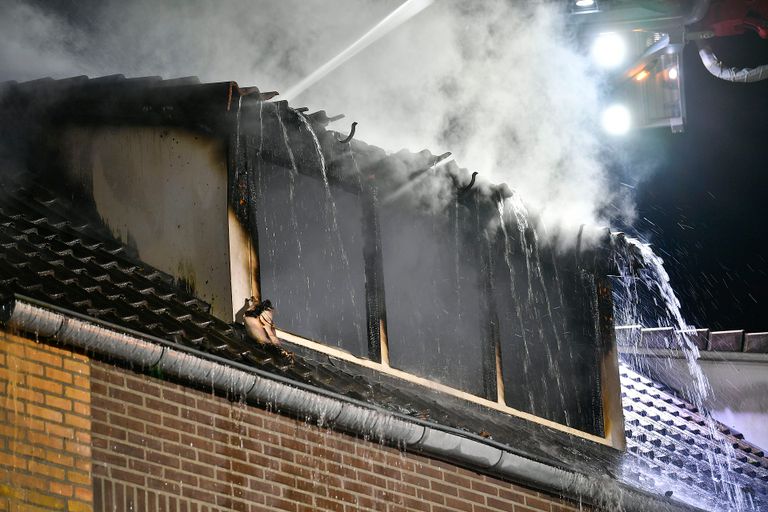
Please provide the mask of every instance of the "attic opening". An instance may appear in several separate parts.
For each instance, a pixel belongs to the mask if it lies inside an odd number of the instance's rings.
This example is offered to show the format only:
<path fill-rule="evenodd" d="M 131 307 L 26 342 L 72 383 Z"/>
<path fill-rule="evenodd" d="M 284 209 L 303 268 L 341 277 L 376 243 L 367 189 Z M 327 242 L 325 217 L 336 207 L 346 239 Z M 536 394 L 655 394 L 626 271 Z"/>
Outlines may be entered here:
<path fill-rule="evenodd" d="M 285 102 L 268 103 L 244 99 L 236 135 L 239 151 L 233 174 L 234 189 L 244 193 L 235 203 L 247 205 L 241 214 L 257 247 L 258 293 L 273 302 L 281 335 L 288 341 L 460 395 L 464 398 L 617 446 L 616 404 L 609 402 L 617 384 L 611 334 L 602 317 L 610 316 L 610 295 L 605 293 L 594 254 L 588 266 L 575 254 L 560 255 L 553 248 L 539 247 L 533 226 L 523 226 L 506 204 L 502 197 L 475 192 L 462 195 L 457 165 L 440 166 L 430 153 L 389 155 L 358 142 L 342 143 L 343 135 L 324 130 L 324 123 L 289 108 Z"/>

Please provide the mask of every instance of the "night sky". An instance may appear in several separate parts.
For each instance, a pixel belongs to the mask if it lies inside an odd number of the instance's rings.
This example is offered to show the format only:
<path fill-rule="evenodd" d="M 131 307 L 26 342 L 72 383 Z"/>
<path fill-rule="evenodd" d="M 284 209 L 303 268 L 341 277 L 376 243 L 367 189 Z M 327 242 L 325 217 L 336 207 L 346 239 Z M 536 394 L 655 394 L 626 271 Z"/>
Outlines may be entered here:
<path fill-rule="evenodd" d="M 635 136 L 631 143 L 638 154 L 659 155 L 657 167 L 637 188 L 638 217 L 636 228 L 652 242 L 656 252 L 662 255 L 689 322 L 697 326 L 715 329 L 745 329 L 752 332 L 768 331 L 768 131 L 768 81 L 752 84 L 735 84 L 713 78 L 700 62 L 695 44 L 691 43 L 685 50 L 685 89 L 687 101 L 687 126 L 684 134 L 674 134 L 660 130 L 647 131 Z M 711 44 L 717 56 L 728 65 L 750 67 L 768 63 L 768 43 L 751 34 L 717 39 Z"/>

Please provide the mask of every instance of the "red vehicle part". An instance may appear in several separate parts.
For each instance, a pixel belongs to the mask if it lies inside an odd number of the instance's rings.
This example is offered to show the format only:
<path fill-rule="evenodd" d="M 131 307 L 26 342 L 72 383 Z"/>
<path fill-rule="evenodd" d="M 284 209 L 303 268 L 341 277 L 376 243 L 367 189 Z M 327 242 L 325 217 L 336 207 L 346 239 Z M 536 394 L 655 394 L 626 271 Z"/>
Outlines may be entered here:
<path fill-rule="evenodd" d="M 712 3 L 708 12 L 698 25 L 701 29 L 710 31 L 717 37 L 737 35 L 743 34 L 748 30 L 754 30 L 762 39 L 768 39 L 768 0 L 720 0 Z"/>

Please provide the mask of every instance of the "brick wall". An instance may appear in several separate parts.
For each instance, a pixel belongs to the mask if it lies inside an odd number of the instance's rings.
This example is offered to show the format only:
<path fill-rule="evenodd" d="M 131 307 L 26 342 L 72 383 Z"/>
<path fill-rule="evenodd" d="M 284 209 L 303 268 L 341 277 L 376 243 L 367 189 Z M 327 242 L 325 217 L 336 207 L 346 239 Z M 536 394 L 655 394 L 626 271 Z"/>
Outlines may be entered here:
<path fill-rule="evenodd" d="M 222 398 L 95 362 L 91 368 L 92 384 L 94 510 L 120 510 L 184 512 L 287 510 L 297 512 L 301 510 L 462 511 L 540 511 L 555 512 L 581 510 L 578 505 L 447 464 L 327 430 L 243 404 L 234 404 Z"/>
<path fill-rule="evenodd" d="M 302 510 L 461 511 L 571 511 L 583 509 L 576 504 L 441 462 L 321 428 L 223 398 L 94 361 L 82 355 L 0 331 L 0 511 L 146 511 L 187 512 L 286 510 L 298 512 Z"/>
<path fill-rule="evenodd" d="M 62 510 L 78 512 L 91 510 L 92 490 L 91 482 L 90 391 L 89 377 L 90 369 L 88 358 L 71 352 L 0 331 L 0 510 L 20 510 L 39 511 Z"/>

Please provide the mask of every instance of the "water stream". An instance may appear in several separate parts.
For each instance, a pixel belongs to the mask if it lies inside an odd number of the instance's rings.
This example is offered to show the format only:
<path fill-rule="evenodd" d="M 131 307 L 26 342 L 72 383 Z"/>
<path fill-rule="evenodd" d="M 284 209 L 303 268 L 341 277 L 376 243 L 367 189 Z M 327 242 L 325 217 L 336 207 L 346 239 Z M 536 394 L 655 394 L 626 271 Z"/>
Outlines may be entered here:
<path fill-rule="evenodd" d="M 434 0 L 407 0 L 362 36 L 338 54 L 326 62 L 307 76 L 291 87 L 281 97 L 289 102 L 315 83 L 330 73 L 339 66 L 388 33 L 413 17 L 431 4 Z"/>
<path fill-rule="evenodd" d="M 535 231 L 531 226 L 529 213 L 518 193 L 509 198 L 502 201 L 501 207 L 503 212 L 507 212 L 507 223 L 514 219 L 520 251 L 524 256 L 527 287 L 527 304 L 524 305 L 537 317 L 538 338 L 543 341 L 551 333 L 555 342 L 556 353 L 552 351 L 552 346 L 548 343 L 543 344 L 549 377 L 554 379 L 556 392 L 561 404 L 565 403 L 562 373 L 557 360 L 557 355 L 562 353 L 563 347 L 561 336 L 555 323 L 548 288 L 542 271 L 538 240 Z M 541 318 L 535 304 L 540 301 L 544 304 L 546 318 Z M 571 422 L 566 408 L 563 408 L 566 424 Z M 512 276 L 511 258 L 505 258 Z M 542 391 L 548 396 L 551 391 L 546 385 Z M 505 240 L 510 239 L 505 232 Z M 550 327 L 545 333 L 545 327 Z"/>
<path fill-rule="evenodd" d="M 329 240 L 329 247 L 338 247 L 339 255 L 343 268 L 343 274 L 345 277 L 345 286 L 350 299 L 351 305 L 356 309 L 356 299 L 354 287 L 351 280 L 352 276 L 350 262 L 345 249 L 340 228 L 338 222 L 338 216 L 336 204 L 330 186 L 328 178 L 326 161 L 318 137 L 307 118 L 303 114 L 298 114 L 298 117 L 307 131 L 310 135 L 313 142 L 315 151 L 318 157 L 320 164 L 320 170 L 324 187 L 326 201 L 325 205 L 330 223 L 330 234 L 335 240 Z M 357 321 L 355 326 L 358 333 L 358 339 L 364 340 L 364 333 L 362 327 Z"/>
<path fill-rule="evenodd" d="M 648 320 L 648 311 L 643 308 L 643 291 L 649 291 L 653 297 L 654 327 L 669 327 L 673 330 L 671 350 L 678 351 L 684 356 L 691 384 L 686 391 L 686 397 L 697 409 L 704 418 L 707 435 L 712 446 L 706 452 L 714 488 L 725 494 L 730 510 L 738 512 L 749 510 L 742 491 L 734 480 L 731 465 L 735 458 L 735 451 L 726 437 L 721 433 L 717 423 L 707 410 L 705 403 L 711 392 L 709 383 L 698 362 L 699 352 L 693 338 L 695 332 L 682 315 L 680 302 L 670 283 L 670 279 L 661 258 L 653 252 L 650 246 L 636 239 L 619 235 L 614 237 L 614 261 L 620 277 L 614 283 L 614 297 L 617 325 L 641 325 Z M 643 365 L 665 364 L 665 360 L 644 358 Z M 636 358 L 632 357 L 640 350 L 638 346 L 630 346 L 629 356 L 637 366 Z"/>

